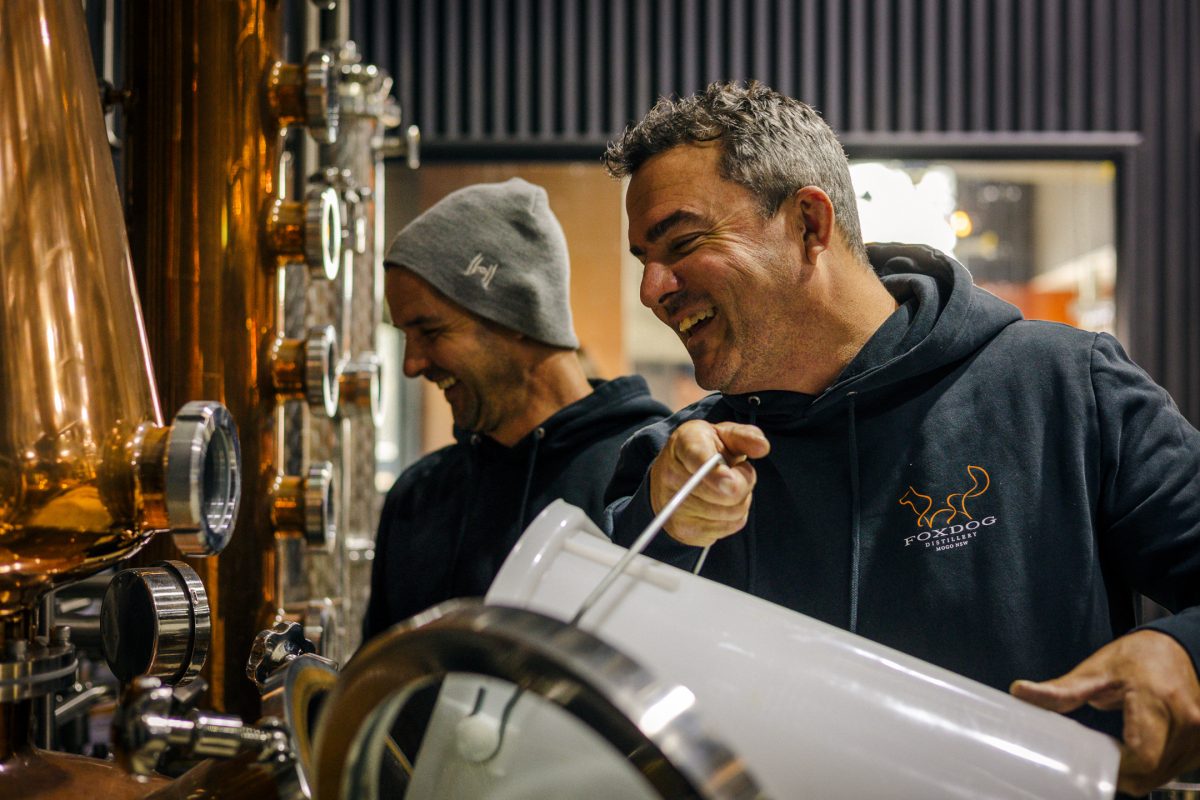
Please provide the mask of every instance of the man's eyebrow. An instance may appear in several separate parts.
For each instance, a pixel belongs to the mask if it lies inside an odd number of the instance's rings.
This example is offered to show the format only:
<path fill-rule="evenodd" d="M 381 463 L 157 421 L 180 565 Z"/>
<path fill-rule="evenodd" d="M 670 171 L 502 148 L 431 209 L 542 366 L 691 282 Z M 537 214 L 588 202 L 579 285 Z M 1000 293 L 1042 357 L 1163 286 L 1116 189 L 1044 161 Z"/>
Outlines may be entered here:
<path fill-rule="evenodd" d="M 690 211 L 681 209 L 674 212 L 653 225 L 646 233 L 646 242 L 655 243 L 673 227 L 684 222 L 693 222 L 701 219 L 700 215 Z M 635 256 L 640 256 L 643 252 L 641 248 L 636 246 L 630 246 L 630 252 Z"/>
<path fill-rule="evenodd" d="M 418 327 L 422 327 L 437 322 L 437 318 L 431 315 L 421 314 L 398 323 L 397 327 L 404 329 Z"/>

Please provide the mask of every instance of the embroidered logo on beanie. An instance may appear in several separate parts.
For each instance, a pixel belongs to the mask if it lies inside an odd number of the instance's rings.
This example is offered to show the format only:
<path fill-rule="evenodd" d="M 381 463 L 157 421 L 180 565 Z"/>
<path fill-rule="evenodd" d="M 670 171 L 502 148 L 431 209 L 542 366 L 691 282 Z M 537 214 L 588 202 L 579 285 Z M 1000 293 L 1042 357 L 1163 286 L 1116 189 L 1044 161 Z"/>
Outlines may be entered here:
<path fill-rule="evenodd" d="M 478 274 L 481 275 L 481 284 L 485 290 L 489 288 L 492 280 L 498 268 L 499 264 L 484 264 L 482 253 L 477 253 L 468 264 L 463 274 L 467 276 Z"/>

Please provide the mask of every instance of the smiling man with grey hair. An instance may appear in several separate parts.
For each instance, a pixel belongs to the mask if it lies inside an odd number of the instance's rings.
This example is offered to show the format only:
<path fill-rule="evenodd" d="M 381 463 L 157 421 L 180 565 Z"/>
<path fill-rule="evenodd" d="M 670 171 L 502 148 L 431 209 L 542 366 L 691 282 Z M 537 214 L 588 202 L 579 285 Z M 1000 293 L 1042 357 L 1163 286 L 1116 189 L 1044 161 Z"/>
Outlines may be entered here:
<path fill-rule="evenodd" d="M 616 542 L 628 545 L 682 484 L 714 453 L 726 458 L 680 507 L 647 553 L 688 569 L 707 551 L 701 574 L 894 647 L 1124 737 L 1120 788 L 1141 794 L 1200 761 L 1200 435 L 1112 337 L 1022 318 L 1019 310 L 978 288 L 963 265 L 930 248 L 897 244 L 863 246 L 845 155 L 834 134 L 811 107 L 757 83 L 713 85 L 697 96 L 663 101 L 608 148 L 605 161 L 613 175 L 630 177 L 626 200 L 631 251 L 642 263 L 641 301 L 680 337 L 693 362 L 698 383 L 718 392 L 637 434 L 625 445 L 609 494 L 609 524 Z M 1133 592 L 1140 591 L 1178 613 L 1133 630 Z"/>

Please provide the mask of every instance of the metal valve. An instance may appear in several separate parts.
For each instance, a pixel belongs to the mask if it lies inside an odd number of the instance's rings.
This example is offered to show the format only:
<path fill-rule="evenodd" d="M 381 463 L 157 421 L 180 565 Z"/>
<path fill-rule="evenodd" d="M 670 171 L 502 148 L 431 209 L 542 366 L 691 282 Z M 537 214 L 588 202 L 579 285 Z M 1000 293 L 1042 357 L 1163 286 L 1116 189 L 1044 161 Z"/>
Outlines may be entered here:
<path fill-rule="evenodd" d="M 370 118 L 376 120 L 381 128 L 393 128 L 400 124 L 401 118 L 399 105 L 391 95 L 393 80 L 387 72 L 374 65 L 362 63 L 362 57 L 353 41 L 346 41 L 341 48 L 338 58 L 341 76 L 339 87 L 342 111 L 344 117 Z"/>
<path fill-rule="evenodd" d="M 308 268 L 310 276 L 316 279 L 334 280 L 338 274 L 342 258 L 343 220 L 340 196 L 332 187 L 313 184 L 308 188 L 304 202 L 277 199 L 269 206 L 264 226 L 267 248 L 274 256 L 277 267 L 303 262 Z"/>
<path fill-rule="evenodd" d="M 127 569 L 117 574 L 110 583 L 104 597 L 101 618 L 101 639 L 106 659 L 114 675 L 123 682 L 141 675 L 154 676 L 169 684 L 185 684 L 196 678 L 204 664 L 209 644 L 211 628 L 211 612 L 206 591 L 198 575 L 183 561 L 167 561 L 147 567 Z"/>
<path fill-rule="evenodd" d="M 306 126 L 315 140 L 323 145 L 336 143 L 341 111 L 340 97 L 336 82 L 339 71 L 334 54 L 324 50 L 315 50 L 307 56 L 303 65 L 277 63 L 273 65 L 267 81 L 267 93 L 269 106 L 280 128 L 299 123 Z"/>
<path fill-rule="evenodd" d="M 370 195 L 370 188 L 360 186 L 353 178 L 350 170 L 331 166 L 309 179 L 312 184 L 325 185 L 335 190 L 342 201 L 340 208 L 345 244 L 352 252 L 362 255 L 367 251 L 367 233 L 366 202 Z"/>
<path fill-rule="evenodd" d="M 316 653 L 316 647 L 312 642 L 305 638 L 302 626 L 296 622 L 280 621 L 268 630 L 261 631 L 254 640 L 246 669 L 247 675 L 262 692 L 271 673 L 303 654 Z"/>
<path fill-rule="evenodd" d="M 345 233 L 339 200 L 336 193 L 325 189 L 318 192 L 310 191 L 305 203 L 304 248 L 304 259 L 314 277 L 335 280 L 340 266 L 342 241 Z"/>
<path fill-rule="evenodd" d="M 363 352 L 358 358 L 345 362 L 340 373 L 340 398 L 339 413 L 343 418 L 353 413 L 367 412 L 375 427 L 382 423 L 382 383 L 381 379 L 382 361 L 378 355 L 372 352 Z"/>
<path fill-rule="evenodd" d="M 272 519 L 277 535 L 301 535 L 311 548 L 326 551 L 331 548 L 336 534 L 336 485 L 333 480 L 333 468 L 330 462 L 324 461 L 311 464 L 305 476 L 278 476 L 272 491 Z"/>
<path fill-rule="evenodd" d="M 255 753 L 259 762 L 271 762 L 281 766 L 290 765 L 292 760 L 288 735 L 278 720 L 268 717 L 255 726 L 247 726 L 237 717 L 205 713 L 193 710 L 180 717 L 172 690 L 153 677 L 142 676 L 134 679 L 124 693 L 113 717 L 113 744 L 118 763 L 135 775 L 153 774 L 169 750 L 180 759 L 229 758 L 245 753 Z"/>
<path fill-rule="evenodd" d="M 337 412 L 340 390 L 338 375 L 338 348 L 336 335 L 332 326 L 319 326 L 310 329 L 305 340 L 281 338 L 275 342 L 270 355 L 272 375 L 276 397 L 282 400 L 304 398 L 312 409 L 322 411 L 330 418 Z"/>
<path fill-rule="evenodd" d="M 144 424 L 138 431 L 134 443 L 135 478 L 140 500 L 140 528 L 154 530 L 171 530 L 177 548 L 186 556 L 207 556 L 221 553 L 232 535 L 241 496 L 241 457 L 236 425 L 223 404 L 211 401 L 193 401 L 184 405 L 168 428 Z"/>
<path fill-rule="evenodd" d="M 312 766 L 318 722 L 326 700 L 336 684 L 338 664 L 316 654 L 320 649 L 320 644 L 310 639 L 309 613 L 304 613 L 305 624 L 284 619 L 278 622 L 270 629 L 262 631 L 255 640 L 247 667 L 247 675 L 259 688 L 263 713 L 283 721 L 283 727 L 288 732 L 292 752 L 297 756 L 294 765 L 296 791 L 292 797 L 314 797 Z M 327 598 L 323 604 L 332 605 Z"/>
<path fill-rule="evenodd" d="M 387 156 L 403 156 L 407 166 L 411 171 L 420 168 L 420 131 L 417 125 L 409 125 L 404 132 L 403 138 L 397 137 L 389 137 L 384 141 L 383 154 Z"/>

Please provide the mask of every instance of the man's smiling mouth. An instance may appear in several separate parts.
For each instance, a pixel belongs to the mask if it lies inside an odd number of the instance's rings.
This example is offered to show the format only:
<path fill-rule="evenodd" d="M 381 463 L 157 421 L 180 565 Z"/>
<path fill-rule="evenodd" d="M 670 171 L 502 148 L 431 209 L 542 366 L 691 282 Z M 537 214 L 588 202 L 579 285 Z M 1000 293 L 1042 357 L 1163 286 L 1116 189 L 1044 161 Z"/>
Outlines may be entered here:
<path fill-rule="evenodd" d="M 690 338 L 690 332 L 693 328 L 716 315 L 716 309 L 711 306 L 686 317 L 678 324 L 678 333 L 685 338 Z"/>

